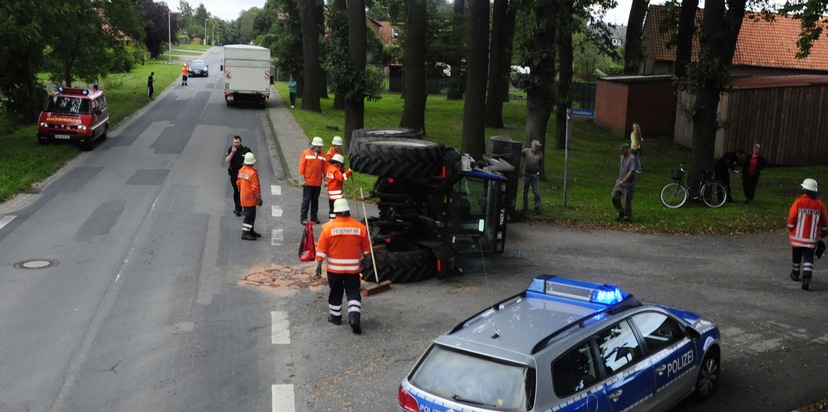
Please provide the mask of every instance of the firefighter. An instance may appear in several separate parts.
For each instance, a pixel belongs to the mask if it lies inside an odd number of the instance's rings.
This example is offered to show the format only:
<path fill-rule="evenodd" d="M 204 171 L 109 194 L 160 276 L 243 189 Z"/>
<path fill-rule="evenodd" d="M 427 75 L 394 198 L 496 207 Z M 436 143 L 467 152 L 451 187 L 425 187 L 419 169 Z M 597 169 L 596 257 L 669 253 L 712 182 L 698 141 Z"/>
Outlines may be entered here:
<path fill-rule="evenodd" d="M 326 161 L 330 162 L 334 155 L 338 154 L 344 157 L 344 153 L 342 149 L 343 142 L 341 136 L 334 136 L 332 139 L 332 144 L 325 156 Z M 341 162 L 339 169 L 343 174 L 345 171 L 344 162 Z"/>
<path fill-rule="evenodd" d="M 182 72 L 182 80 L 181 85 L 186 86 L 187 86 L 188 75 L 189 71 L 188 66 L 185 62 L 182 67 L 181 74 Z"/>
<path fill-rule="evenodd" d="M 263 204 L 261 195 L 260 184 L 257 170 L 253 166 L 256 161 L 254 154 L 249 152 L 244 155 L 244 166 L 238 171 L 237 185 L 240 191 L 240 198 L 244 216 L 243 220 L 241 240 L 255 240 L 262 235 L 254 231 L 254 226 L 256 215 L 256 207 Z"/>
<path fill-rule="evenodd" d="M 326 173 L 327 189 L 329 201 L 329 218 L 334 220 L 335 216 L 333 211 L 335 200 L 344 198 L 344 182 L 353 172 L 349 169 L 343 173 L 341 170 L 344 166 L 344 156 L 340 154 L 334 154 L 326 167 L 327 168 Z"/>
<path fill-rule="evenodd" d="M 334 202 L 334 212 L 337 218 L 322 225 L 322 230 L 318 240 L 315 273 L 317 277 L 321 277 L 322 269 L 322 262 L 326 261 L 326 269 L 330 290 L 328 302 L 329 306 L 328 322 L 340 326 L 342 317 L 342 295 L 344 290 L 348 304 L 348 320 L 353 332 L 358 335 L 362 332 L 360 323 L 361 313 L 360 278 L 359 276 L 361 259 L 370 253 L 370 245 L 367 235 L 367 229 L 363 224 L 351 217 L 348 203 L 346 199 L 339 199 Z"/>
<path fill-rule="evenodd" d="M 795 200 L 789 211 L 787 228 L 789 233 L 789 239 L 792 249 L 792 259 L 793 269 L 789 277 L 794 281 L 802 281 L 801 289 L 809 291 L 813 269 L 815 250 L 818 244 L 818 240 L 828 235 L 828 213 L 824 204 L 818 197 L 818 189 L 816 180 L 807 177 L 801 185 L 803 195 Z"/>
<path fill-rule="evenodd" d="M 308 219 L 308 214 L 310 211 L 310 220 L 319 225 L 318 214 L 318 201 L 325 172 L 326 159 L 321 153 L 321 149 L 323 145 L 323 141 L 321 137 L 314 137 L 311 143 L 311 147 L 301 153 L 299 165 L 299 176 L 303 191 L 300 213 L 300 224 L 305 225 Z"/>

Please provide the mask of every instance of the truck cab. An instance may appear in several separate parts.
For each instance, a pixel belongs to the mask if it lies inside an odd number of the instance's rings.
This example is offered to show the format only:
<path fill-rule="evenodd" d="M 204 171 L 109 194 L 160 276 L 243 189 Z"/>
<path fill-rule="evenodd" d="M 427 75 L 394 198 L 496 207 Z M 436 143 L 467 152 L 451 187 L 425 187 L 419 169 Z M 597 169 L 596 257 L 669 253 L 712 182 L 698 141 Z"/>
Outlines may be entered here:
<path fill-rule="evenodd" d="M 84 88 L 59 87 L 57 92 L 50 95 L 39 117 L 37 135 L 39 143 L 44 144 L 51 142 L 67 142 L 76 143 L 86 150 L 93 150 L 95 141 L 105 139 L 108 131 L 109 115 L 108 105 L 104 91 L 98 89 L 96 84 L 92 89 Z"/>

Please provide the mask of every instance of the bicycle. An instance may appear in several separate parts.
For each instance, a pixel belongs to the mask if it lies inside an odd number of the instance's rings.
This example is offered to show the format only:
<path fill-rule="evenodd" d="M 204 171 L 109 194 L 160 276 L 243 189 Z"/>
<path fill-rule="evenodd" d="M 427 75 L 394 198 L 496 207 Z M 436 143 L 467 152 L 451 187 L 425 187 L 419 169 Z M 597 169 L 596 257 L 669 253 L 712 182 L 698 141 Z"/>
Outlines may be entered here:
<path fill-rule="evenodd" d="M 660 193 L 660 198 L 663 205 L 669 208 L 680 208 L 686 203 L 692 192 L 690 187 L 684 181 L 684 175 L 685 171 L 683 165 L 679 165 L 679 168 L 673 170 L 671 175 L 673 182 L 666 184 L 662 189 Z M 709 178 L 710 171 L 706 171 L 702 174 L 699 189 L 693 197 L 694 200 L 701 199 L 708 206 L 712 208 L 718 208 L 725 204 L 727 200 L 727 193 L 724 185 Z"/>

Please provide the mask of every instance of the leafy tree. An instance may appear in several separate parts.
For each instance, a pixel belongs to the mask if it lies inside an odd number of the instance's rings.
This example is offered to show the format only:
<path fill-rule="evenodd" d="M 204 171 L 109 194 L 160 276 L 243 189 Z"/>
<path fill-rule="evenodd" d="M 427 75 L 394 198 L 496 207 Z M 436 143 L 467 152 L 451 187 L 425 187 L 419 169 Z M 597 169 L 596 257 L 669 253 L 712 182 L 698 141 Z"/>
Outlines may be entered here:
<path fill-rule="evenodd" d="M 558 52 L 560 68 L 558 81 L 555 95 L 556 117 L 556 136 L 555 145 L 556 149 L 564 149 L 566 145 L 566 114 L 567 110 L 571 105 L 571 101 L 569 93 L 573 77 L 573 32 L 577 29 L 572 17 L 576 14 L 574 0 L 560 0 L 560 11 L 557 15 L 557 32 Z"/>
<path fill-rule="evenodd" d="M 270 47 L 276 60 L 276 64 L 280 71 L 292 76 L 297 82 L 297 94 L 302 95 L 304 82 L 302 75 L 303 71 L 302 48 L 302 38 L 296 0 L 267 0 L 263 15 L 280 14 L 285 18 L 273 21 L 270 31 L 275 35 L 275 42 L 265 47 Z"/>
<path fill-rule="evenodd" d="M 451 66 L 452 71 L 447 93 L 447 100 L 462 100 L 465 90 L 466 81 L 463 58 L 467 49 L 466 43 L 465 14 L 465 0 L 454 0 L 454 4 L 452 16 L 452 23 L 450 26 L 450 51 L 449 58 L 445 61 Z"/>
<path fill-rule="evenodd" d="M 23 120 L 32 121 L 36 119 L 45 96 L 45 92 L 38 83 L 35 75 L 43 63 L 43 50 L 45 43 L 41 30 L 42 25 L 47 15 L 55 11 L 50 1 L 30 0 L 0 2 L 0 35 L 8 46 L 0 48 L 0 92 L 6 101 L 4 105 L 6 112 L 14 116 L 20 116 Z"/>
<path fill-rule="evenodd" d="M 504 128 L 502 112 L 503 104 L 508 100 L 509 76 L 511 71 L 512 45 L 514 36 L 516 13 L 516 7 L 515 0 L 495 0 L 492 15 L 491 47 L 490 52 L 488 87 L 486 98 L 485 112 L 486 126 L 496 128 Z"/>
<path fill-rule="evenodd" d="M 488 71 L 489 31 L 489 0 L 468 0 L 469 8 L 469 43 L 466 90 L 464 104 L 462 150 L 476 158 L 480 158 L 485 151 L 485 119 L 480 114 L 485 112 L 486 84 Z"/>
<path fill-rule="evenodd" d="M 318 0 L 298 0 L 297 5 L 302 36 L 304 73 L 303 74 L 304 81 L 301 109 L 321 112 L 320 97 L 326 87 L 326 83 L 320 63 L 320 52 L 319 29 L 320 23 L 317 19 L 318 15 Z"/>
<path fill-rule="evenodd" d="M 43 27 L 46 46 L 46 69 L 50 72 L 52 80 L 71 87 L 75 77 L 88 82 L 93 82 L 107 73 L 105 65 L 100 65 L 100 52 L 113 44 L 117 28 L 107 25 L 105 30 L 103 14 L 95 7 L 95 3 L 85 0 L 66 0 L 57 3 L 54 13 L 48 14 L 48 19 Z M 72 30 L 64 30 L 66 21 L 73 21 Z"/>
<path fill-rule="evenodd" d="M 262 13 L 262 9 L 255 7 L 242 11 L 239 16 L 234 22 L 238 32 L 238 37 L 237 42 L 241 44 L 250 44 L 256 37 L 256 32 L 254 24 L 258 16 Z"/>
<path fill-rule="evenodd" d="M 162 45 L 168 41 L 170 31 L 177 34 L 178 28 L 178 19 L 168 15 L 171 12 L 165 4 L 160 3 L 156 3 L 151 0 L 138 0 L 136 3 L 136 14 L 140 25 L 144 34 L 143 41 L 152 56 L 155 57 L 167 51 L 162 49 Z M 170 27 L 168 32 L 168 22 Z"/>
<path fill-rule="evenodd" d="M 323 46 L 325 50 L 324 56 L 323 67 L 331 80 L 331 87 L 335 94 L 333 109 L 345 109 L 345 91 L 350 80 L 348 74 L 350 70 L 349 65 L 342 63 L 348 61 L 349 47 L 349 21 L 348 21 L 350 9 L 346 10 L 346 0 L 334 0 L 328 10 L 327 21 L 329 32 Z"/>
<path fill-rule="evenodd" d="M 425 131 L 426 81 L 426 69 L 425 71 L 427 21 L 426 0 L 406 0 L 407 12 L 407 18 L 405 27 L 404 60 L 404 95 L 405 99 L 400 126 L 413 128 Z"/>
<path fill-rule="evenodd" d="M 346 73 L 350 75 L 351 81 L 340 85 L 339 89 L 342 93 L 345 84 L 351 85 L 345 97 L 345 133 L 346 143 L 350 141 L 353 130 L 364 128 L 364 102 L 368 80 L 366 75 L 367 39 L 366 17 L 364 0 L 349 0 L 347 11 L 348 24 L 347 69 Z"/>
<path fill-rule="evenodd" d="M 632 0 L 631 7 L 628 19 L 625 47 L 625 58 L 624 75 L 639 75 L 642 56 L 642 34 L 644 21 L 649 4 L 649 0 Z"/>

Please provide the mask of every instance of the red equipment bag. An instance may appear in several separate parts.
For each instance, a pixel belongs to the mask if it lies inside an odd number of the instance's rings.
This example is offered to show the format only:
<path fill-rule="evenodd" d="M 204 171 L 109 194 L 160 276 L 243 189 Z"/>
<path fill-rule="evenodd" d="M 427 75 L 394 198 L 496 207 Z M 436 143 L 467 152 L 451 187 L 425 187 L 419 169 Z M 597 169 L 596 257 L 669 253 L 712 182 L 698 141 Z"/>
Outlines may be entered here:
<path fill-rule="evenodd" d="M 300 261 L 306 262 L 315 260 L 316 254 L 314 239 L 313 228 L 314 222 L 310 221 L 307 223 L 300 242 L 299 249 L 298 253 Z"/>

